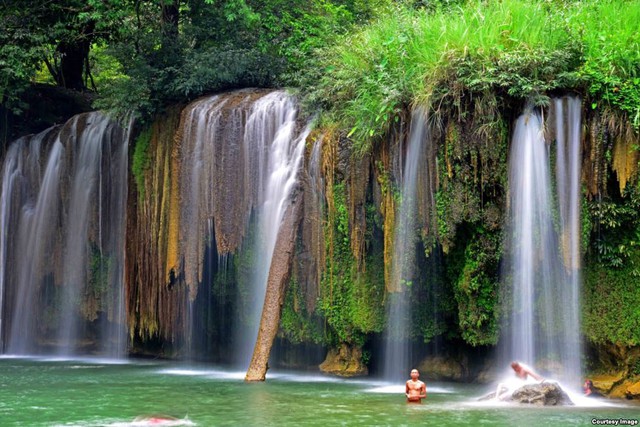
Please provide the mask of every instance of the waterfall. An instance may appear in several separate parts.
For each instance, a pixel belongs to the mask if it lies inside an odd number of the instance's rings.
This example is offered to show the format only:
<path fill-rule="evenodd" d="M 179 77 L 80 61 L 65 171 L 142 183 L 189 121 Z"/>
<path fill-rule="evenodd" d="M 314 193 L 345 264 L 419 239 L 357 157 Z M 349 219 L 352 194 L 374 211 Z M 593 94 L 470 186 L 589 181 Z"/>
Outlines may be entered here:
<path fill-rule="evenodd" d="M 19 354 L 35 352 L 36 324 L 35 314 L 39 312 L 38 307 L 39 294 L 38 283 L 42 281 L 42 271 L 46 265 L 50 263 L 55 234 L 55 228 L 47 225 L 57 223 L 59 198 L 58 191 L 60 180 L 60 163 L 64 149 L 58 138 L 53 142 L 45 162 L 40 161 L 43 143 L 48 137 L 50 132 L 46 131 L 36 136 L 23 138 L 13 143 L 8 150 L 4 163 L 2 203 L 2 273 L 3 292 L 7 300 L 3 306 L 10 309 L 3 312 L 4 351 Z M 45 164 L 45 168 L 41 171 L 41 162 Z M 6 322 L 11 315 L 11 322 Z"/>
<path fill-rule="evenodd" d="M 98 112 L 76 116 L 59 129 L 51 129 L 32 137 L 22 138 L 12 144 L 4 160 L 0 218 L 2 226 L 0 240 L 1 284 L 4 289 L 6 312 L 1 313 L 3 321 L 9 320 L 9 325 L 3 324 L 5 352 L 19 354 L 54 352 L 65 356 L 92 352 L 115 357 L 124 355 L 126 343 L 123 306 L 124 212 L 126 201 L 127 163 L 127 138 L 119 125 Z"/>
<path fill-rule="evenodd" d="M 325 212 L 325 195 L 324 190 L 325 184 L 321 169 L 323 140 L 325 135 L 321 135 L 314 142 L 309 160 L 309 165 L 307 169 L 308 177 L 308 186 L 305 195 L 304 208 L 306 221 L 303 225 L 303 243 L 310 245 L 306 248 L 309 252 L 311 260 L 310 275 L 307 279 L 306 287 L 304 291 L 306 302 L 307 313 L 313 313 L 316 307 L 316 303 L 319 293 L 321 276 L 325 263 L 325 245 L 323 221 Z"/>
<path fill-rule="evenodd" d="M 267 185 L 259 185 L 256 237 L 253 251 L 255 262 L 251 282 L 252 302 L 249 306 L 250 334 L 243 334 L 239 344 L 241 359 L 248 365 L 257 336 L 271 262 L 285 208 L 285 204 L 298 178 L 298 174 L 303 157 L 305 141 L 309 131 L 308 127 L 301 135 L 296 135 L 296 121 L 297 109 L 289 96 L 276 92 L 260 99 L 254 106 L 248 119 L 244 143 L 245 150 L 257 150 L 263 154 L 258 163 L 258 173 L 264 177 L 259 181 Z"/>
<path fill-rule="evenodd" d="M 247 365 L 250 359 L 257 335 L 271 260 L 285 204 L 296 182 L 303 157 L 305 139 L 309 131 L 300 132 L 297 123 L 297 109 L 292 97 L 281 91 L 270 92 L 251 90 L 243 90 L 207 98 L 192 104 L 183 114 L 183 131 L 181 147 L 181 185 L 180 240 L 181 267 L 191 300 L 196 297 L 198 286 L 202 281 L 206 245 L 214 246 L 219 259 L 224 260 L 227 255 L 245 251 L 251 259 L 247 281 L 241 286 L 239 307 L 245 328 L 238 328 L 235 339 L 238 355 L 234 359 Z M 195 324 L 193 319 L 185 319 L 185 325 Z M 187 337 L 194 331 L 184 330 Z M 208 226 L 210 219 L 213 219 L 213 227 Z"/>
<path fill-rule="evenodd" d="M 555 201 L 550 170 L 550 150 L 543 133 L 543 119 L 539 113 L 530 108 L 516 121 L 509 161 L 509 231 L 507 243 L 509 250 L 507 281 L 511 284 L 511 308 L 508 321 L 510 341 L 507 354 L 510 359 L 522 361 L 542 371 L 550 372 L 556 377 L 577 385 L 579 374 L 579 308 L 578 304 L 579 268 L 580 114 L 580 102 L 573 99 L 555 100 L 556 111 L 557 157 L 556 183 L 558 205 Z M 560 226 L 554 227 L 554 212 L 559 212 Z M 569 104 L 568 113 L 564 113 L 564 101 Z"/>
<path fill-rule="evenodd" d="M 410 129 L 406 150 L 402 146 L 398 152 L 396 172 L 401 189 L 401 199 L 394 232 L 394 249 L 392 261 L 391 284 L 387 286 L 391 291 L 387 296 L 386 306 L 387 322 L 384 339 L 384 359 L 383 374 L 386 379 L 395 380 L 406 377 L 409 371 L 409 333 L 411 326 L 410 321 L 412 314 L 409 288 L 416 277 L 415 256 L 419 226 L 417 219 L 419 217 L 418 188 L 419 175 L 426 173 L 427 164 L 426 153 L 427 145 L 431 143 L 428 129 L 426 112 L 418 107 L 412 114 Z"/>
<path fill-rule="evenodd" d="M 565 277 L 561 293 L 562 305 L 563 335 L 560 339 L 560 357 L 564 371 L 564 377 L 573 384 L 581 384 L 581 352 L 580 291 L 581 275 L 580 243 L 581 223 L 580 216 L 581 204 L 580 200 L 581 182 L 581 100 L 575 96 L 554 99 L 555 114 L 556 154 L 556 177 L 561 229 L 561 246 Z"/>

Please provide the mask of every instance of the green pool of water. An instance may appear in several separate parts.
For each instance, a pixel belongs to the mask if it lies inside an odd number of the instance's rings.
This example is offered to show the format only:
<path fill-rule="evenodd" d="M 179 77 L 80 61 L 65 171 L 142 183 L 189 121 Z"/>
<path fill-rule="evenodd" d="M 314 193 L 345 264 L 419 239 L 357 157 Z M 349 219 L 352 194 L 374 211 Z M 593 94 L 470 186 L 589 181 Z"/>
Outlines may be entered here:
<path fill-rule="evenodd" d="M 392 385 L 371 381 L 344 381 L 319 376 L 276 373 L 265 383 L 244 384 L 241 373 L 218 370 L 210 366 L 187 367 L 165 363 L 134 363 L 118 364 L 96 361 L 56 361 L 2 358 L 0 362 L 0 426 L 110 426 L 141 425 L 131 422 L 141 415 L 164 414 L 187 420 L 184 425 L 210 426 L 353 425 L 371 426 L 375 425 L 496 426 L 592 425 L 592 419 L 625 419 L 640 420 L 640 406 L 631 403 L 607 401 L 595 407 L 538 408 L 507 405 L 481 405 L 475 402 L 475 398 L 489 391 L 486 386 L 451 384 L 428 384 L 428 399 L 423 405 L 406 405 L 401 385 Z"/>

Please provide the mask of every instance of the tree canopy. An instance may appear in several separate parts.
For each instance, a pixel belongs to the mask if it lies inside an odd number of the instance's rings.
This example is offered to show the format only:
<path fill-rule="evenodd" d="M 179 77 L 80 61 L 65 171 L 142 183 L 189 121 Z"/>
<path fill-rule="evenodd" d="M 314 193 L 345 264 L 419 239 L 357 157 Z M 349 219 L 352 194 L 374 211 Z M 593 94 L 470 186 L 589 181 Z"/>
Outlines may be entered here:
<path fill-rule="evenodd" d="M 241 86 L 269 86 L 299 83 L 302 68 L 307 67 L 314 49 L 323 46 L 354 23 L 363 22 L 373 16 L 375 9 L 386 1 L 342 0 L 272 0 L 266 1 L 244 0 L 65 0 L 61 1 L 39 0 L 28 2 L 5 0 L 0 3 L 0 92 L 2 105 L 19 114 L 26 106 L 22 94 L 31 82 L 44 79 L 62 87 L 80 91 L 97 91 L 101 96 L 97 106 L 117 111 L 136 109 L 144 116 L 169 103 L 189 99 L 207 92 Z"/>

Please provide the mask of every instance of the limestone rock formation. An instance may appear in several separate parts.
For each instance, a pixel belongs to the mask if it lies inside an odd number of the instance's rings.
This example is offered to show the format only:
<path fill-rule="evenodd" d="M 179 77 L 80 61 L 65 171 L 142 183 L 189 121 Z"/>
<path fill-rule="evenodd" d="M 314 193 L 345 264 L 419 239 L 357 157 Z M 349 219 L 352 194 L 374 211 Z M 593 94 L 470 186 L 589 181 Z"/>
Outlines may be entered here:
<path fill-rule="evenodd" d="M 626 397 L 628 398 L 635 399 L 640 399 L 640 381 L 638 381 L 634 383 L 627 387 L 626 393 Z"/>
<path fill-rule="evenodd" d="M 608 394 L 612 391 L 614 387 L 622 382 L 624 378 L 624 373 L 619 373 L 611 375 L 601 375 L 595 376 L 591 378 L 593 382 L 593 388 L 598 392 L 604 395 Z"/>
<path fill-rule="evenodd" d="M 525 385 L 513 392 L 510 400 L 520 403 L 531 404 L 542 406 L 562 406 L 573 405 L 573 403 L 566 393 L 557 383 L 549 382 L 545 382 L 537 384 L 529 384 Z"/>
<path fill-rule="evenodd" d="M 439 356 L 425 358 L 419 365 L 418 369 L 426 379 L 443 381 L 461 381 L 465 379 L 465 372 L 463 366 L 457 361 L 453 359 Z"/>
<path fill-rule="evenodd" d="M 531 404 L 539 406 L 570 406 L 575 405 L 567 394 L 556 382 L 545 382 L 534 384 L 527 384 L 515 390 L 509 397 L 500 399 L 503 401 L 525 404 Z M 487 401 L 495 399 L 495 391 L 477 399 L 480 401 Z"/>
<path fill-rule="evenodd" d="M 368 374 L 368 369 L 362 361 L 362 351 L 361 347 L 351 346 L 345 343 L 342 343 L 339 348 L 331 348 L 328 353 L 324 362 L 319 366 L 321 371 L 327 373 L 345 377 L 359 376 Z"/>

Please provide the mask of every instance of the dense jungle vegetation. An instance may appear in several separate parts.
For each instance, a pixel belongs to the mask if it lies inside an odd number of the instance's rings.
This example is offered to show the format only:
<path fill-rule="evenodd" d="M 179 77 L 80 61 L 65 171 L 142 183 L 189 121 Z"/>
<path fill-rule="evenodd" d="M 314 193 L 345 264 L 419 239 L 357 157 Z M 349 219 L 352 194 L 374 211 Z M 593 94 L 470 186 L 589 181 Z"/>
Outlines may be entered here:
<path fill-rule="evenodd" d="M 512 122 L 527 102 L 545 110 L 552 96 L 570 93 L 583 97 L 585 139 L 589 141 L 583 176 L 583 311 L 585 336 L 592 345 L 640 346 L 640 182 L 637 175 L 640 121 L 640 0 L 502 0 L 372 0 L 72 0 L 6 1 L 0 3 L 0 85 L 2 146 L 21 133 L 32 130 L 47 86 L 80 95 L 81 101 L 121 116 L 133 110 L 144 124 L 176 104 L 183 104 L 205 94 L 241 87 L 284 87 L 299 95 L 306 113 L 321 112 L 318 124 L 327 140 L 323 170 L 327 179 L 325 237 L 326 258 L 318 303 L 313 312 L 305 311 L 302 292 L 294 277 L 284 307 L 281 335 L 293 342 L 347 343 L 362 346 L 371 334 L 380 333 L 384 328 L 385 266 L 389 261 L 384 232 L 394 226 L 392 212 L 399 197 L 384 147 L 404 128 L 414 107 L 427 110 L 439 145 L 436 156 L 439 167 L 432 215 L 437 225 L 423 228 L 419 252 L 420 274 L 439 276 L 433 289 L 409 282 L 412 294 L 438 315 L 415 314 L 412 338 L 426 343 L 439 336 L 476 346 L 495 345 L 499 338 L 500 277 L 509 138 Z M 360 190 L 337 165 L 338 151 L 347 151 L 356 168 L 362 159 L 372 159 L 370 175 L 375 178 Z M 148 133 L 141 134 L 132 163 L 139 193 L 145 194 L 140 175 L 153 159 L 147 156 Z M 355 232 L 357 215 L 367 227 Z M 356 216 L 356 199 L 362 209 Z"/>

